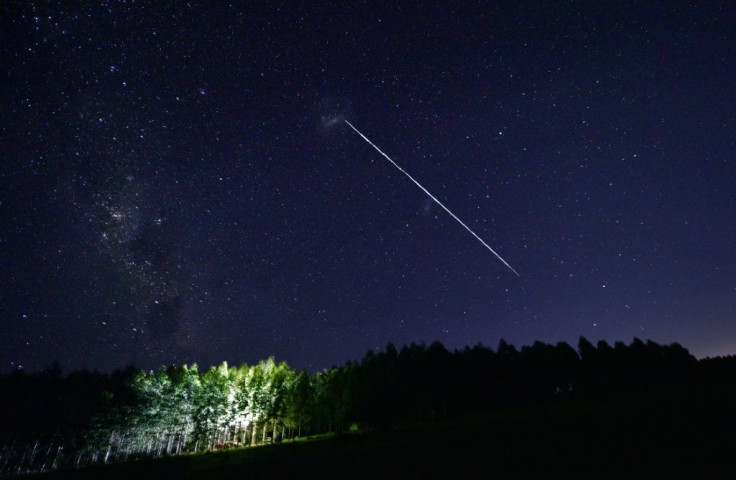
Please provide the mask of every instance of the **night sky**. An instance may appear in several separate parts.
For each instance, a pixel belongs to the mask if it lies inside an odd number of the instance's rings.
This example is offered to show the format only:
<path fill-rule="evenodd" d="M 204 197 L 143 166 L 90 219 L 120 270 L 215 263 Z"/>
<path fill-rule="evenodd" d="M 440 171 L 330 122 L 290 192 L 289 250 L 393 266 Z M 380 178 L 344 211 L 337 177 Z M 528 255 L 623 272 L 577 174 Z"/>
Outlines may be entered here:
<path fill-rule="evenodd" d="M 65 371 L 81 368 L 109 371 L 132 364 L 148 369 L 164 364 L 253 363 L 270 355 L 311 372 L 362 357 L 366 351 L 393 344 L 441 342 L 451 349 L 480 343 L 494 348 L 502 338 L 518 346 L 541 342 L 651 339 L 660 343 L 680 342 L 698 357 L 736 353 L 736 6 L 731 2 L 371 2 L 330 5 L 320 2 L 202 2 L 40 2 L 10 1 L 0 6 L 0 153 L 0 371 L 39 370 L 58 360 Z M 519 273 L 520 278 L 346 124 L 347 119 L 463 221 Z"/>

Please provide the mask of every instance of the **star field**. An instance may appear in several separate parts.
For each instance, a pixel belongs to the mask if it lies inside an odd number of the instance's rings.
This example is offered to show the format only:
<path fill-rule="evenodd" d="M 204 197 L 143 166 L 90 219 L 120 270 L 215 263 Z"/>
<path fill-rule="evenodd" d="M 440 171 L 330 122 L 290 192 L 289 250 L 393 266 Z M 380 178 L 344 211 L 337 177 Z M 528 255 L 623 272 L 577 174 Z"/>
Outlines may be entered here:
<path fill-rule="evenodd" d="M 485 3 L 408 5 L 385 3 L 298 6 L 292 3 L 211 5 L 124 1 L 74 6 L 53 2 L 7 2 L 0 6 L 2 75 L 0 191 L 0 370 L 39 369 L 58 359 L 64 368 L 114 369 L 133 363 L 144 368 L 173 363 L 253 362 L 272 355 L 299 368 L 322 369 L 386 345 L 439 340 L 451 349 L 476 344 L 576 341 L 578 337 L 629 341 L 633 336 L 683 344 L 698 356 L 736 353 L 736 87 L 736 9 L 725 1 L 654 6 L 638 2 L 565 2 L 500 6 Z M 437 197 L 521 274 L 518 278 L 455 221 L 342 122 L 347 119 Z"/>

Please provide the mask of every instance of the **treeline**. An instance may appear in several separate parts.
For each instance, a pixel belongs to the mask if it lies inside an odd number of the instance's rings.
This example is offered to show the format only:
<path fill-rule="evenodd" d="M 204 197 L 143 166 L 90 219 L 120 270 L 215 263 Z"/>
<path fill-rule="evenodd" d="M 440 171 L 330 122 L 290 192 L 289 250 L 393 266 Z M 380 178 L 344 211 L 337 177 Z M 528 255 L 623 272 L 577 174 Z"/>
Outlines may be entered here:
<path fill-rule="evenodd" d="M 366 429 L 385 428 L 398 423 L 455 416 L 473 412 L 538 405 L 565 399 L 623 395 L 654 389 L 678 391 L 723 383 L 736 374 L 736 358 L 697 360 L 679 344 L 665 345 L 635 339 L 631 344 L 598 342 L 595 346 L 582 336 L 576 349 L 565 343 L 552 345 L 539 342 L 517 349 L 502 340 L 496 351 L 480 345 L 450 352 L 438 342 L 428 346 L 412 344 L 397 350 L 391 343 L 380 353 L 368 352 L 363 359 L 311 375 L 270 358 L 255 365 L 230 366 L 226 363 L 200 371 L 197 366 L 168 366 L 148 373 L 132 367 L 109 374 L 82 371 L 63 376 L 57 364 L 38 374 L 13 373 L 0 378 L 0 474 L 14 474 L 153 456 L 281 442 L 301 435 L 355 428 Z"/>
<path fill-rule="evenodd" d="M 650 341 L 645 343 L 636 338 L 630 346 L 618 341 L 613 347 L 601 340 L 596 346 L 581 337 L 577 351 L 564 341 L 554 345 L 536 342 L 519 350 L 502 340 L 496 351 L 480 345 L 451 353 L 441 344 L 404 346 L 399 352 L 390 343 L 384 352 L 375 354 L 369 351 L 360 363 L 351 363 L 324 373 L 332 378 L 328 383 L 334 390 L 332 411 L 337 425 L 353 422 L 375 427 L 385 426 L 399 422 L 453 416 L 483 410 L 541 404 L 574 395 L 595 395 L 686 383 L 695 373 L 696 359 L 684 348 L 678 344 L 663 346 Z"/>

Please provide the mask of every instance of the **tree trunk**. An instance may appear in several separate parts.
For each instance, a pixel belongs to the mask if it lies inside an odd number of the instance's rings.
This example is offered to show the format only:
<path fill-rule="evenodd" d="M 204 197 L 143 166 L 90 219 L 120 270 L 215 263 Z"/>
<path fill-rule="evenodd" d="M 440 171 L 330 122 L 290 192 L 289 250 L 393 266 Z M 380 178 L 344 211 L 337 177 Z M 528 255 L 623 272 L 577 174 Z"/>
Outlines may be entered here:
<path fill-rule="evenodd" d="M 257 423 L 255 422 L 253 422 L 252 426 L 251 442 L 251 446 L 255 446 L 256 445 L 257 431 Z"/>
<path fill-rule="evenodd" d="M 19 462 L 18 463 L 16 473 L 18 473 L 18 474 L 22 473 L 23 463 L 26 457 L 28 449 L 26 448 Z"/>
<path fill-rule="evenodd" d="M 36 440 L 30 456 L 30 460 L 29 464 L 32 465 L 39 445 L 39 441 L 37 440 Z"/>
<path fill-rule="evenodd" d="M 63 448 L 60 444 L 57 448 L 57 449 L 51 468 L 52 470 L 56 470 L 58 462 L 59 456 Z"/>

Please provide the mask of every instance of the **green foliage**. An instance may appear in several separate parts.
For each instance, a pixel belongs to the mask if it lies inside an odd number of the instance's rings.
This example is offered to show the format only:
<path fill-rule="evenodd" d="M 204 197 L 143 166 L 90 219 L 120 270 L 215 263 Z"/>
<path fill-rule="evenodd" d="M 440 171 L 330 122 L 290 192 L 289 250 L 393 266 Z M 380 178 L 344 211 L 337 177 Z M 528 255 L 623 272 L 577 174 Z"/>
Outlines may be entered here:
<path fill-rule="evenodd" d="M 19 462 L 60 465 L 73 465 L 228 448 L 269 442 L 273 443 L 313 433 L 384 429 L 409 421 L 432 420 L 499 408 L 546 405 L 562 399 L 653 389 L 684 389 L 695 373 L 696 360 L 678 344 L 664 346 L 635 339 L 629 347 L 618 341 L 612 348 L 605 342 L 592 343 L 581 337 L 578 352 L 564 342 L 553 345 L 536 342 L 519 350 L 502 340 L 495 351 L 480 345 L 451 353 L 440 344 L 403 346 L 399 351 L 390 343 L 384 352 L 368 352 L 362 360 L 308 375 L 270 357 L 253 365 L 230 366 L 225 362 L 200 372 L 198 365 L 168 366 L 147 373 L 130 367 L 109 376 L 79 372 L 63 378 L 57 366 L 35 377 L 19 374 L 0 378 L 5 395 L 5 431 L 14 432 L 15 447 Z M 39 457 L 40 450 L 55 457 L 50 460 Z M 62 424 L 61 418 L 74 419 Z"/>

